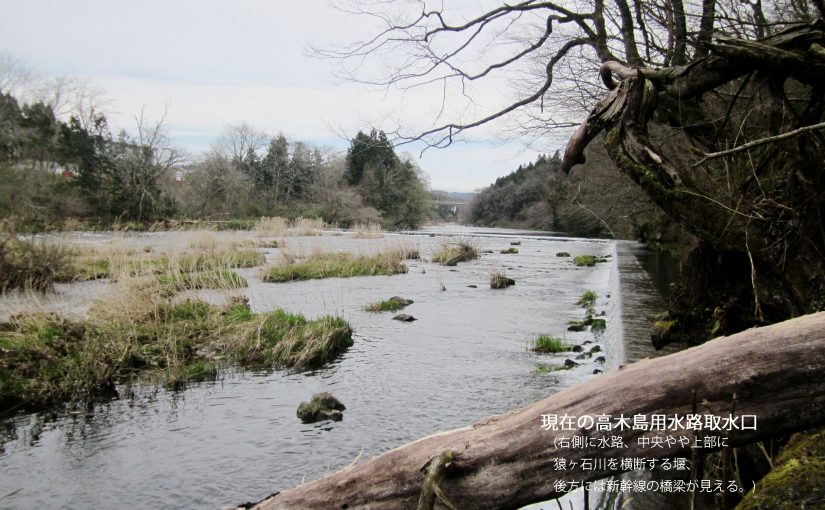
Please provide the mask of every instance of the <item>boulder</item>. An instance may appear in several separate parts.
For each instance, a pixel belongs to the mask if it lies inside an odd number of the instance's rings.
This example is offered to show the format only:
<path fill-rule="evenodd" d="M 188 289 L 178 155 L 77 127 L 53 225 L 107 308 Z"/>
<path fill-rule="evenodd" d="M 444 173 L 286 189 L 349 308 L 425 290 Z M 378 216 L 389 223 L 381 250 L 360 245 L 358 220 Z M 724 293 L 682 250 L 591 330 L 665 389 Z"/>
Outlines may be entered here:
<path fill-rule="evenodd" d="M 416 318 L 410 315 L 406 314 L 399 314 L 395 316 L 392 319 L 404 322 L 411 322 L 417 320 Z"/>
<path fill-rule="evenodd" d="M 501 275 L 494 275 L 490 281 L 490 285 L 492 289 L 501 289 L 505 288 L 509 286 L 515 285 L 515 280 L 511 278 Z"/>
<path fill-rule="evenodd" d="M 403 308 L 409 305 L 414 303 L 414 301 L 409 299 L 406 299 L 398 296 L 394 296 L 388 299 L 388 301 L 392 302 L 398 305 L 399 308 Z"/>
<path fill-rule="evenodd" d="M 303 402 L 299 405 L 296 413 L 303 423 L 311 423 L 328 420 L 337 421 L 341 421 L 343 417 L 342 411 L 346 409 L 342 403 L 328 392 L 314 394 L 309 402 Z"/>

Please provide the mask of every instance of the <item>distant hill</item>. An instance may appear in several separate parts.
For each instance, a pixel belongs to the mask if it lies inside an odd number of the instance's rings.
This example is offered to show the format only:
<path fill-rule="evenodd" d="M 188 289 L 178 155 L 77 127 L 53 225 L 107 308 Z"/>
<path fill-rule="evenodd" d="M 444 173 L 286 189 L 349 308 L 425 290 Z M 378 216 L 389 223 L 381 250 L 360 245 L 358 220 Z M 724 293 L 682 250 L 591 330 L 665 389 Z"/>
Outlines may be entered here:
<path fill-rule="evenodd" d="M 635 184 L 615 167 L 600 144 L 592 144 L 587 153 L 587 164 L 576 166 L 569 175 L 561 171 L 561 159 L 558 153 L 552 156 L 540 155 L 536 161 L 519 167 L 508 175 L 501 177 L 478 193 L 467 208 L 463 220 L 472 225 L 550 230 L 579 236 L 598 237 L 637 238 L 650 242 L 665 242 L 680 234 L 672 231 L 670 223 L 656 206 L 652 205 Z"/>
<path fill-rule="evenodd" d="M 537 160 L 526 165 L 520 165 L 516 170 L 505 176 L 499 178 L 491 185 L 481 190 L 472 201 L 467 217 L 468 222 L 476 225 L 532 228 L 552 230 L 555 225 L 552 198 L 557 183 L 565 177 L 560 170 L 560 160 L 558 155 L 551 157 L 541 155 Z"/>

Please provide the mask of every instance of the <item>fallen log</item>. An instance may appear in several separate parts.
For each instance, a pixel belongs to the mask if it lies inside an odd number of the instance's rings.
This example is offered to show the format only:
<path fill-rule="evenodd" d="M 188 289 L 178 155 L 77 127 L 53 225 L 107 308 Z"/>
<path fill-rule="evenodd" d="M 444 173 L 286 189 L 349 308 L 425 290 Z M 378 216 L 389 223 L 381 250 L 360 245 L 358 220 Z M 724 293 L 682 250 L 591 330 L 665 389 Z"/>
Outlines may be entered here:
<path fill-rule="evenodd" d="M 589 458 L 668 458 L 689 455 L 690 448 L 678 443 L 655 448 L 639 446 L 638 438 L 672 434 L 700 434 L 682 424 L 678 430 L 657 431 L 630 429 L 606 431 L 586 426 L 570 431 L 549 428 L 550 416 L 592 417 L 677 416 L 696 414 L 719 416 L 756 416 L 753 426 L 720 432 L 732 447 L 825 424 L 825 311 L 766 327 L 746 331 L 668 356 L 645 360 L 598 377 L 523 408 L 477 422 L 471 426 L 426 437 L 326 477 L 271 496 L 253 507 L 259 509 L 403 509 L 430 508 L 465 508 L 510 509 L 560 496 L 556 481 L 597 480 L 620 471 L 607 465 L 590 470 L 557 470 L 553 459 L 563 457 L 569 462 Z M 597 438 L 621 436 L 621 446 L 593 443 L 580 448 L 561 448 L 558 442 L 571 435 Z"/>

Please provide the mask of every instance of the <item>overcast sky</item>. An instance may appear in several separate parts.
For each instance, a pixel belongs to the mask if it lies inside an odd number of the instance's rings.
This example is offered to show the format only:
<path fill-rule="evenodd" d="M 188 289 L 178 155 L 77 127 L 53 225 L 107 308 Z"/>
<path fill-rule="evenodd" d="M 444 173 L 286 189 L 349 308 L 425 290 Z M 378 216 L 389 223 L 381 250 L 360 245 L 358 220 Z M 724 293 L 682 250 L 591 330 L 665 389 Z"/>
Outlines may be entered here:
<path fill-rule="evenodd" d="M 106 109 L 110 122 L 117 128 L 133 129 L 135 116 L 144 108 L 146 118 L 159 119 L 166 110 L 166 121 L 172 142 L 194 154 L 206 150 L 228 124 L 244 122 L 271 133 L 283 132 L 288 138 L 345 151 L 348 145 L 346 137 L 373 125 L 386 129 L 411 113 L 436 109 L 438 97 L 402 98 L 334 78 L 331 62 L 308 57 L 306 46 L 356 40 L 370 30 L 366 20 L 346 16 L 330 7 L 326 0 L 285 1 L 281 0 L 142 0 L 131 2 L 104 0 L 0 0 L 0 52 L 23 62 L 33 70 L 44 75 L 78 77 L 103 89 L 110 102 Z M 469 133 L 473 143 L 461 143 L 445 149 L 427 151 L 418 163 L 429 174 L 433 188 L 467 192 L 484 186 L 523 163 L 534 160 L 538 153 L 518 143 L 497 143 L 495 130 L 487 129 Z M 398 149 L 418 156 L 420 147 L 407 146 Z M 551 153 L 559 144 L 540 148 Z"/>

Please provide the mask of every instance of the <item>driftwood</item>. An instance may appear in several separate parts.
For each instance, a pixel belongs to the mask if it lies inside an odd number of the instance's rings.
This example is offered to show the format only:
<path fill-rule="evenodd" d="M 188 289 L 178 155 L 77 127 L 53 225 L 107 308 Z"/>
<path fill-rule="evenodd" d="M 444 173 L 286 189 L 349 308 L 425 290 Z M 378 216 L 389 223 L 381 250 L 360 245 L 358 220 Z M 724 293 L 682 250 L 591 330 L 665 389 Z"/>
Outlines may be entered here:
<path fill-rule="evenodd" d="M 727 417 L 733 407 L 735 415 L 757 415 L 756 430 L 739 430 L 724 434 L 730 447 L 825 424 L 825 311 L 763 328 L 752 329 L 665 357 L 640 361 L 515 411 L 483 420 L 468 427 L 430 436 L 320 479 L 270 497 L 254 507 L 261 509 L 391 509 L 448 508 L 442 501 L 457 508 L 509 509 L 559 496 L 553 485 L 558 480 L 596 480 L 616 473 L 605 468 L 586 471 L 555 471 L 552 459 L 563 456 L 568 462 L 585 458 L 661 457 L 690 456 L 690 450 L 678 444 L 659 448 L 639 448 L 636 438 L 656 433 L 633 430 L 605 432 L 591 430 L 583 431 L 591 437 L 620 435 L 627 448 L 615 449 L 595 447 L 556 449 L 553 441 L 561 436 L 582 435 L 582 431 L 567 432 L 542 429 L 542 415 L 610 416 L 710 414 Z"/>

